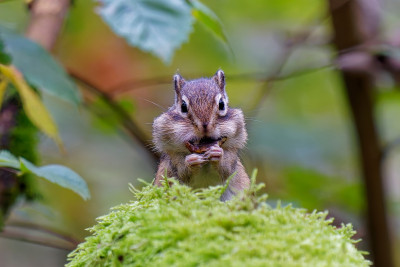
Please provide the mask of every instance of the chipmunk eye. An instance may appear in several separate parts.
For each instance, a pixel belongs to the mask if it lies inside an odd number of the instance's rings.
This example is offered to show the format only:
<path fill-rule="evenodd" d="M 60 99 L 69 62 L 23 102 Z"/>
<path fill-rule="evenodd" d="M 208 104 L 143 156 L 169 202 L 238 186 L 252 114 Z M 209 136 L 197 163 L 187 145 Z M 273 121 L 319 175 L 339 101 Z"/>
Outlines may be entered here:
<path fill-rule="evenodd" d="M 185 101 L 183 100 L 182 99 L 181 110 L 182 113 L 187 113 L 188 111 L 187 105 Z"/>
<path fill-rule="evenodd" d="M 224 110 L 225 108 L 225 104 L 223 100 L 221 98 L 219 101 L 219 110 Z"/>

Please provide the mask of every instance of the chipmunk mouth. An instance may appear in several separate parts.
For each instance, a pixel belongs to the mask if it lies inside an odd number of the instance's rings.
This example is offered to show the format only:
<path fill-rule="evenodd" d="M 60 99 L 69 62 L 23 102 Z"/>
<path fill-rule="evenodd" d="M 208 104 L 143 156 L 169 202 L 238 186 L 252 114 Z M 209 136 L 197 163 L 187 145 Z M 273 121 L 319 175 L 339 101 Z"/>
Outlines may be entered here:
<path fill-rule="evenodd" d="M 227 137 L 212 138 L 210 137 L 203 137 L 203 138 L 195 140 L 191 140 L 185 143 L 186 148 L 192 153 L 204 153 L 212 146 L 216 144 L 220 146 L 227 140 Z"/>
<path fill-rule="evenodd" d="M 213 138 L 209 137 L 205 136 L 207 137 L 202 137 L 201 139 L 197 139 L 191 140 L 188 142 L 194 145 L 212 145 L 221 141 L 222 143 L 226 141 L 227 137 L 223 136 L 222 136 L 218 138 Z"/>

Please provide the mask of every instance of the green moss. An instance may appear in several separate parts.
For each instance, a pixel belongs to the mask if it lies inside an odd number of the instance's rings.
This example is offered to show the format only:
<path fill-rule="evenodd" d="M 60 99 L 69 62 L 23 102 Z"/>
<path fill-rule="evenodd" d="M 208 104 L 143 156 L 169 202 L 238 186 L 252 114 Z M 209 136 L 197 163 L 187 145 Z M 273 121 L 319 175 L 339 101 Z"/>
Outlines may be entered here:
<path fill-rule="evenodd" d="M 18 111 L 16 119 L 16 126 L 12 130 L 10 134 L 9 150 L 13 155 L 17 156 L 21 156 L 33 163 L 37 165 L 38 161 L 37 146 L 38 142 L 37 129 L 30 121 L 22 109 Z M 39 194 L 37 190 L 35 181 L 33 175 L 29 174 L 26 174 L 18 177 L 18 189 L 19 193 L 25 196 L 29 200 L 35 199 Z"/>
<path fill-rule="evenodd" d="M 36 147 L 38 143 L 37 132 L 36 127 L 32 124 L 23 110 L 19 110 L 17 115 L 16 122 L 16 127 L 13 128 L 11 132 L 10 139 L 9 149 L 14 155 L 18 156 L 22 156 L 26 159 L 33 163 L 38 163 L 38 156 L 36 151 Z"/>
<path fill-rule="evenodd" d="M 256 185 L 245 195 L 224 203 L 219 201 L 219 197 L 224 189 L 220 186 L 198 191 L 172 181 L 174 186 L 158 187 L 147 185 L 141 191 L 133 189 L 137 201 L 115 207 L 112 212 L 98 219 L 98 224 L 90 228 L 92 235 L 74 251 L 70 254 L 68 266 L 231 266 L 369 266 L 369 262 L 363 258 L 363 253 L 357 250 L 351 237 L 354 233 L 350 224 L 338 229 L 331 225 L 331 220 L 325 220 L 326 214 L 317 212 L 309 213 L 302 209 L 293 208 L 289 206 L 272 208 L 265 203 L 266 195 L 255 197 Z"/>

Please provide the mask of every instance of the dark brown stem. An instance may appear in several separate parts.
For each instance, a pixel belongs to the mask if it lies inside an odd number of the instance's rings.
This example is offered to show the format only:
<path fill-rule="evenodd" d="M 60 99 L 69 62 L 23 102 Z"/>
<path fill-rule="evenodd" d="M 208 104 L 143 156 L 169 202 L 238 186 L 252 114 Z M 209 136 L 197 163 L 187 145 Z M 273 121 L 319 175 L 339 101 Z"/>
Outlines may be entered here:
<path fill-rule="evenodd" d="M 114 111 L 119 118 L 122 123 L 122 125 L 128 134 L 142 146 L 148 153 L 150 159 L 155 165 L 159 159 L 158 155 L 151 149 L 152 146 L 151 137 L 147 136 L 138 125 L 131 116 L 106 93 L 89 81 L 82 77 L 76 73 L 69 71 L 70 75 L 88 90 L 92 93 L 96 94 L 99 97 Z"/>
<path fill-rule="evenodd" d="M 345 86 L 345 91 L 353 117 L 357 139 L 359 147 L 361 170 L 365 185 L 367 205 L 367 222 L 369 235 L 371 242 L 371 251 L 374 264 L 378 267 L 393 267 L 393 261 L 388 223 L 387 219 L 383 186 L 383 175 L 381 162 L 380 158 L 381 154 L 381 146 L 378 136 L 374 119 L 374 108 L 372 97 L 374 86 L 372 75 L 367 73 L 353 73 L 346 70 L 342 70 L 342 76 Z M 378 32 L 379 26 L 379 14 L 374 13 L 374 1 L 365 0 L 361 1 L 348 1 L 341 5 L 337 8 L 338 1 L 334 0 L 329 0 L 331 14 L 334 33 L 334 40 L 337 50 L 341 51 L 351 47 L 367 44 L 374 41 Z"/>

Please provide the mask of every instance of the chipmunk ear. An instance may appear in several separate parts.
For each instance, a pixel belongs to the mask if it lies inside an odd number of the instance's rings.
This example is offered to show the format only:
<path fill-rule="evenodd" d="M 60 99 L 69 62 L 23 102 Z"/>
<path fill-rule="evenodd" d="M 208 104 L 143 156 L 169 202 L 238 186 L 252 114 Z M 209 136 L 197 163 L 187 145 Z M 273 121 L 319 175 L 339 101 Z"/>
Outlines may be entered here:
<path fill-rule="evenodd" d="M 213 77 L 214 80 L 222 92 L 223 91 L 225 90 L 225 75 L 224 73 L 221 69 L 217 71 Z"/>
<path fill-rule="evenodd" d="M 182 78 L 180 74 L 175 74 L 173 78 L 174 78 L 174 85 L 176 93 L 179 94 L 179 93 L 184 85 L 186 81 Z"/>

